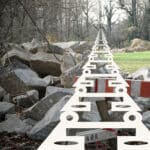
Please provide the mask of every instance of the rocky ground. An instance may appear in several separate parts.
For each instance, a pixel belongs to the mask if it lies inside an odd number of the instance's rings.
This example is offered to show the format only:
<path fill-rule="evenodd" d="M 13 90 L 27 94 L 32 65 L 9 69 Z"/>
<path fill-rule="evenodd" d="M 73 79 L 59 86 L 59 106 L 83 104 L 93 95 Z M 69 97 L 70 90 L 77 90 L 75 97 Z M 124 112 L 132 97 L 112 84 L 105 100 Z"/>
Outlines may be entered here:
<path fill-rule="evenodd" d="M 1 59 L 0 76 L 0 149 L 5 150 L 12 150 L 27 149 L 32 150 L 36 149 L 52 130 L 59 121 L 59 117 L 60 115 L 59 111 L 65 104 L 73 93 L 74 91 L 71 87 L 73 83 L 75 76 L 80 75 L 82 71 L 81 68 L 84 62 L 85 62 L 90 51 L 92 44 L 85 42 L 79 42 L 57 43 L 51 44 L 47 49 L 47 45 L 38 41 L 34 39 L 32 42 L 26 43 L 20 45 L 14 44 L 8 44 L 3 47 L 0 55 Z M 143 112 L 143 121 L 149 129 L 150 127 L 150 99 L 138 98 L 134 98 L 135 102 L 142 108 Z M 149 71 L 148 67 L 143 69 L 147 71 L 147 76 L 145 73 L 143 76 L 143 70 L 139 70 L 138 73 L 132 75 L 132 78 L 145 80 L 149 79 Z M 86 115 L 85 119 L 90 121 L 94 119 L 96 120 L 100 120 L 100 116 L 96 115 L 98 114 L 95 104 L 93 104 L 94 112 L 95 114 Z M 105 69 L 100 68 L 101 72 Z"/>

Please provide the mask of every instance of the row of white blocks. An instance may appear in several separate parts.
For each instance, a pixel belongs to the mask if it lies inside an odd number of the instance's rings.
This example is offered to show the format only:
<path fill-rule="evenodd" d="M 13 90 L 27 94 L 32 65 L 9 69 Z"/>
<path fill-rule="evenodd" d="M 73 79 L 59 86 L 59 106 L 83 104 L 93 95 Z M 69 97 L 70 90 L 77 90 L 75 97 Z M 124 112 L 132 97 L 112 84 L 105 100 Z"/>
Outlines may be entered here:
<path fill-rule="evenodd" d="M 77 81 L 73 86 L 75 88 L 75 92 L 68 102 L 61 111 L 60 122 L 47 138 L 42 144 L 39 148 L 39 150 L 84 150 L 85 141 L 83 136 L 67 136 L 67 129 L 99 129 L 97 128 L 104 129 L 102 128 L 126 129 L 131 128 L 136 129 L 136 136 L 117 136 L 118 144 L 118 150 L 150 150 L 150 133 L 148 129 L 144 125 L 142 122 L 142 117 L 140 113 L 140 109 L 130 96 L 127 93 L 127 89 L 128 85 L 122 77 L 119 72 L 119 68 L 113 60 L 113 56 L 107 43 L 104 33 L 102 33 L 102 37 L 101 41 L 104 43 L 100 43 L 100 34 L 99 32 L 93 47 L 87 63 L 83 67 L 83 72 Z M 90 102 L 80 101 L 80 98 L 85 98 L 87 97 L 92 99 L 96 98 L 105 97 L 122 97 L 123 101 L 121 102 L 112 102 L 112 107 L 111 111 L 122 111 L 126 112 L 124 116 L 124 122 L 79 122 L 79 116 L 78 112 L 86 112 L 91 111 L 91 102 Z M 109 80 L 109 86 L 115 88 L 114 93 L 92 93 L 87 91 L 87 87 L 94 88 L 94 80 L 102 78 L 113 78 Z M 96 69 L 97 65 L 104 64 L 105 62 L 107 70 L 111 73 L 105 74 L 93 73 L 92 71 Z M 130 145 L 130 142 L 137 142 L 142 145 Z M 99 56 L 104 60 L 98 60 Z"/>

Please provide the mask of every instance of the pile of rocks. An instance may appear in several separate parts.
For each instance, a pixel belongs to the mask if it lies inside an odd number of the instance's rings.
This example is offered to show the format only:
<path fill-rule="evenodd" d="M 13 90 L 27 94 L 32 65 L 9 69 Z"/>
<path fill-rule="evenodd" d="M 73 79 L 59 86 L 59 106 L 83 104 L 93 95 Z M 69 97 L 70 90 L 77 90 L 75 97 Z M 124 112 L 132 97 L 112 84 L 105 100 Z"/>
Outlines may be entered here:
<path fill-rule="evenodd" d="M 9 44 L 7 51 L 1 58 L 0 77 L 0 133 L 8 132 L 7 133 L 27 134 L 30 138 L 38 140 L 44 140 L 56 125 L 59 121 L 60 111 L 69 99 L 72 94 L 73 96 L 74 90 L 72 87 L 74 77 L 81 74 L 82 70 L 81 69 L 83 65 L 86 60 L 92 45 L 87 42 L 78 42 L 60 43 L 56 43 L 48 45 L 40 42 L 34 39 L 31 43 L 26 43 L 19 45 L 13 44 Z M 143 121 L 150 129 L 150 99 L 135 98 L 135 102 L 142 108 L 143 112 Z M 93 104 L 93 115 L 89 114 L 83 114 L 84 119 L 94 121 L 100 120 L 98 115 L 98 111 L 95 104 Z M 146 78 L 143 74 L 142 79 L 145 80 L 150 79 L 150 78 L 148 69 Z M 140 77 L 141 78 L 141 72 L 137 78 L 137 72 L 134 76 L 134 73 L 131 77 L 136 79 Z M 100 72 L 105 72 L 104 68 L 100 68 Z"/>
<path fill-rule="evenodd" d="M 27 134 L 30 138 L 38 140 L 44 140 L 59 121 L 60 111 L 74 92 L 74 89 L 72 89 L 73 78 L 81 72 L 81 68 L 84 62 L 83 57 L 89 54 L 88 50 L 92 47 L 86 42 L 73 42 L 73 45 L 68 43 L 68 46 L 64 47 L 64 43 L 56 43 L 48 45 L 46 43 L 42 43 L 34 39 L 33 38 L 32 42 L 25 43 L 20 45 L 14 44 L 8 44 L 6 52 L 1 56 L 0 61 L 0 124 L 0 133 L 8 133 Z"/>

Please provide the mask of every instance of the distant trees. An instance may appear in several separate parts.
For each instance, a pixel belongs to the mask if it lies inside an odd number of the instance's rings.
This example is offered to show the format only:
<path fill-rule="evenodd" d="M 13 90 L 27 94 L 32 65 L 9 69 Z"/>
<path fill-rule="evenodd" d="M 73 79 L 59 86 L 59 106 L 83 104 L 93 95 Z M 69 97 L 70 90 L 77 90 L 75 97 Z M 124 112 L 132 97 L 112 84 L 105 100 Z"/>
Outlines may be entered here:
<path fill-rule="evenodd" d="M 107 31 L 108 35 L 107 35 L 109 44 L 111 47 L 112 41 L 112 26 L 113 24 L 112 19 L 115 13 L 116 9 L 115 4 L 114 6 L 113 0 L 108 0 L 106 5 L 105 6 L 105 13 L 107 21 Z"/>
<path fill-rule="evenodd" d="M 50 41 L 56 41 L 81 40 L 88 39 L 90 34 L 90 21 L 89 14 L 93 5 L 89 0 L 34 0 L 6 0 L 1 2 L 0 9 L 0 40 L 2 41 L 17 42 L 28 41 L 35 37 L 36 38 L 42 39 L 41 35 L 38 32 L 37 27 L 38 27 L 49 40 Z M 35 24 L 38 25 L 36 28 Z"/>
<path fill-rule="evenodd" d="M 34 37 L 42 40 L 44 35 L 50 42 L 57 41 L 84 40 L 90 40 L 94 38 L 96 33 L 99 28 L 99 24 L 98 22 L 100 15 L 96 9 L 99 0 L 1 0 L 0 9 L 0 42 L 22 42 L 31 41 Z M 108 40 L 110 45 L 122 47 L 122 42 L 126 40 L 130 41 L 134 38 L 142 38 L 146 40 L 150 40 L 150 0 L 142 0 L 144 1 L 136 0 L 105 0 L 106 4 L 104 8 L 103 17 L 105 18 L 104 27 L 107 34 Z M 113 22 L 113 18 L 115 14 L 118 9 L 124 10 L 128 17 L 128 19 L 122 21 Z M 94 13 L 96 17 L 94 19 Z M 125 34 L 128 33 L 128 35 Z"/>
<path fill-rule="evenodd" d="M 136 38 L 136 37 L 141 38 L 148 40 L 149 40 L 149 35 L 150 17 L 149 19 L 150 13 L 150 4 L 149 0 L 142 1 L 136 0 L 119 0 L 119 4 L 121 9 L 125 10 L 128 16 L 129 26 L 128 30 L 129 34 L 129 40 Z"/>

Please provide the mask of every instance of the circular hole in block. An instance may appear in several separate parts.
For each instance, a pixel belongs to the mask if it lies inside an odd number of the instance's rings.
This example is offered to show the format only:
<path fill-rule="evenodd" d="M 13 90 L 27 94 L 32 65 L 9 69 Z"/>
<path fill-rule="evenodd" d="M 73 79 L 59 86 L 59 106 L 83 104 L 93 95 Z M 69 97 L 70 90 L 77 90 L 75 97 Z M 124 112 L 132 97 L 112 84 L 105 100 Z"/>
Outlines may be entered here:
<path fill-rule="evenodd" d="M 85 90 L 83 88 L 79 88 L 79 92 L 83 92 Z"/>
<path fill-rule="evenodd" d="M 128 105 L 116 105 L 116 107 L 123 108 L 128 108 L 132 106 Z"/>
<path fill-rule="evenodd" d="M 77 145 L 78 143 L 79 142 L 71 141 L 56 141 L 55 144 L 57 145 L 61 145 L 59 146 L 64 145 L 68 146 L 67 145 L 69 146 L 70 145 Z"/>
<path fill-rule="evenodd" d="M 108 61 L 112 61 L 113 59 L 114 58 L 110 57 L 109 56 Z"/>
<path fill-rule="evenodd" d="M 130 121 L 135 121 L 136 120 L 136 116 L 132 115 L 130 115 L 129 118 Z"/>
<path fill-rule="evenodd" d="M 63 112 L 60 117 L 60 120 L 64 122 L 77 122 L 79 119 L 79 117 L 77 113 L 75 112 Z"/>
<path fill-rule="evenodd" d="M 120 72 L 117 70 L 112 70 L 112 74 L 116 74 Z"/>
<path fill-rule="evenodd" d="M 142 120 L 142 115 L 138 112 L 127 112 L 126 114 L 125 112 L 124 119 L 125 121 L 130 122 L 141 122 Z"/>
<path fill-rule="evenodd" d="M 117 87 L 116 90 L 117 93 L 122 93 L 127 92 L 127 88 L 119 87 Z"/>
<path fill-rule="evenodd" d="M 85 108 L 87 106 L 83 105 L 72 105 L 73 108 Z"/>
<path fill-rule="evenodd" d="M 124 93 L 124 89 L 123 88 L 119 88 L 118 91 L 122 93 L 123 91 Z"/>
<path fill-rule="evenodd" d="M 129 141 L 124 143 L 127 145 L 131 145 L 135 146 L 140 145 L 147 145 L 148 143 L 144 141 Z"/>
<path fill-rule="evenodd" d="M 73 120 L 73 116 L 69 115 L 67 117 L 66 115 L 66 119 L 69 121 L 72 121 Z"/>

